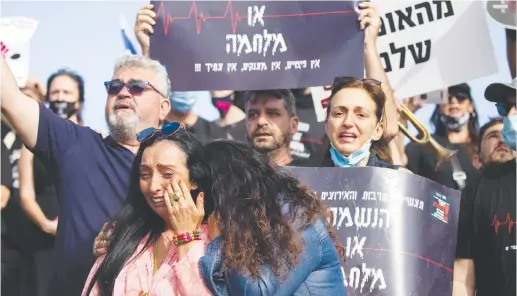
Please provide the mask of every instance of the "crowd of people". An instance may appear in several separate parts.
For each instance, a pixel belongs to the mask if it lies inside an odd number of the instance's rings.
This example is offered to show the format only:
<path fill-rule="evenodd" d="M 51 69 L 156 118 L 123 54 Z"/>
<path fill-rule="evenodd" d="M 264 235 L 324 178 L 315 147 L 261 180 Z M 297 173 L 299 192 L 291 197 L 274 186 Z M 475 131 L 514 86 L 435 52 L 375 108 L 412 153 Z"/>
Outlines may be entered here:
<path fill-rule="evenodd" d="M 2 294 L 10 295 L 347 295 L 341 268 L 344 258 L 344 249 L 334 232 L 327 207 L 312 190 L 290 175 L 284 167 L 378 167 L 421 176 L 462 192 L 454 270 L 453 295 L 491 295 L 516 296 L 516 187 L 517 125 L 515 63 L 515 30 L 506 29 L 512 82 L 497 82 L 486 87 L 485 98 L 494 103 L 500 116 L 479 127 L 479 118 L 469 84 L 448 86 L 446 100 L 435 108 L 431 121 L 435 129 L 432 136 L 442 147 L 458 151 L 452 161 L 439 162 L 433 148 L 416 143 L 405 144 L 398 123 L 407 124 L 408 118 L 399 115 L 399 105 L 382 65 L 376 46 L 381 21 L 374 3 L 359 3 L 359 23 L 365 33 L 364 50 L 365 77 L 337 77 L 333 83 L 324 123 L 317 123 L 310 88 L 237 91 L 227 90 L 211 91 L 212 102 L 221 116 L 214 122 L 207 121 L 191 110 L 196 100 L 195 93 L 173 91 L 165 66 L 150 57 L 150 36 L 156 23 L 156 14 L 152 5 L 145 5 L 136 16 L 135 33 L 142 49 L 142 55 L 125 55 L 116 61 L 111 79 L 105 83 L 107 95 L 105 115 L 110 135 L 104 135 L 88 127 L 80 115 L 85 98 L 84 82 L 79 74 L 63 68 L 48 77 L 46 85 L 31 80 L 20 89 L 3 57 L 1 68 L 0 100 L 2 116 Z M 423 105 L 413 97 L 402 102 L 415 113 Z"/>

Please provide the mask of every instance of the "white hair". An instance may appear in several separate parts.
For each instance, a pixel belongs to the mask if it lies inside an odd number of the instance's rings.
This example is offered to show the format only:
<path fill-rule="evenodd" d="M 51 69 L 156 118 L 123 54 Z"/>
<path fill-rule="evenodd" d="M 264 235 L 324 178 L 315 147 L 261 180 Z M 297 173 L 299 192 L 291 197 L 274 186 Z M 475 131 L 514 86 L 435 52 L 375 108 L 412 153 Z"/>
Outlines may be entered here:
<path fill-rule="evenodd" d="M 170 82 L 167 71 L 164 65 L 157 61 L 143 56 L 137 55 L 128 54 L 121 57 L 115 62 L 114 73 L 123 68 L 133 68 L 148 69 L 154 71 L 156 75 L 156 85 L 153 84 L 162 94 L 169 98 L 171 90 Z"/>

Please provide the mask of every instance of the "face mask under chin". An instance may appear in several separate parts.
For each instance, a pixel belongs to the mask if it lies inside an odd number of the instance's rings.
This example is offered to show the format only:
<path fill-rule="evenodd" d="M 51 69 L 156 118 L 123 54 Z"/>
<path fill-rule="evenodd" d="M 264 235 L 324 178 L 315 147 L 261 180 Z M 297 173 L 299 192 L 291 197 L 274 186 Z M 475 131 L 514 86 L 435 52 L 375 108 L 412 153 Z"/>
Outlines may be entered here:
<path fill-rule="evenodd" d="M 439 115 L 439 120 L 440 120 L 442 124 L 444 124 L 448 131 L 458 132 L 459 131 L 468 124 L 469 121 L 471 117 L 471 115 L 468 111 L 461 116 L 457 117 L 453 117 L 442 114 Z"/>

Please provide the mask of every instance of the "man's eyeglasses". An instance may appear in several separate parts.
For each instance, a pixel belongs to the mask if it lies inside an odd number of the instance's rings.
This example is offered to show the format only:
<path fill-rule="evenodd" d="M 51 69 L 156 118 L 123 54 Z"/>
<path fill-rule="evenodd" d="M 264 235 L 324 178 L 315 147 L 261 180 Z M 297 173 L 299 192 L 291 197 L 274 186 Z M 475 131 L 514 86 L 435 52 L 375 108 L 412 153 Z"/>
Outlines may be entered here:
<path fill-rule="evenodd" d="M 171 122 L 163 125 L 164 126 L 160 129 L 152 128 L 148 128 L 141 131 L 137 136 L 137 140 L 141 143 L 156 139 L 161 137 L 162 138 L 166 138 L 175 134 L 183 127 L 179 122 Z"/>
<path fill-rule="evenodd" d="M 131 95 L 137 95 L 142 94 L 145 90 L 147 86 L 149 86 L 163 97 L 166 98 L 166 96 L 150 83 L 146 81 L 140 80 L 131 80 L 126 83 L 118 79 L 104 82 L 108 95 L 117 95 L 125 86 Z"/>

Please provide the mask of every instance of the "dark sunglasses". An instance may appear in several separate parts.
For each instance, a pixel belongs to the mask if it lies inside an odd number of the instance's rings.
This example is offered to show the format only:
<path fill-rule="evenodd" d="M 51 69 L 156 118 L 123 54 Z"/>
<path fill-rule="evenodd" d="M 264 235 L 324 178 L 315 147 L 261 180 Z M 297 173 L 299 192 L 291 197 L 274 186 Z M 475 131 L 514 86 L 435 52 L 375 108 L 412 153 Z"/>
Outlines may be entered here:
<path fill-rule="evenodd" d="M 510 111 L 515 105 L 516 104 L 511 104 L 505 101 L 500 101 L 495 104 L 499 115 L 502 116 L 507 116 Z"/>
<path fill-rule="evenodd" d="M 470 97 L 466 94 L 462 93 L 450 93 L 448 97 L 449 102 L 451 101 L 454 96 L 459 102 L 462 102 L 469 98 Z"/>
<path fill-rule="evenodd" d="M 117 95 L 125 86 L 131 95 L 137 95 L 142 94 L 145 90 L 147 86 L 149 86 L 163 97 L 166 98 L 166 96 L 162 93 L 150 83 L 146 81 L 140 80 L 131 80 L 126 83 L 118 79 L 104 82 L 108 95 Z"/>
<path fill-rule="evenodd" d="M 141 143 L 145 142 L 159 138 L 166 138 L 175 134 L 183 127 L 179 122 L 171 122 L 163 125 L 162 129 L 150 128 L 145 129 L 138 133 L 137 138 L 137 140 Z M 189 138 L 190 140 L 190 135 Z"/>

